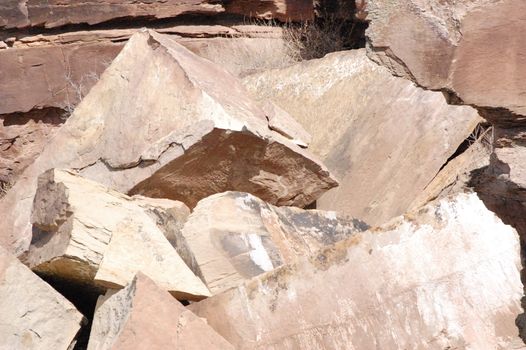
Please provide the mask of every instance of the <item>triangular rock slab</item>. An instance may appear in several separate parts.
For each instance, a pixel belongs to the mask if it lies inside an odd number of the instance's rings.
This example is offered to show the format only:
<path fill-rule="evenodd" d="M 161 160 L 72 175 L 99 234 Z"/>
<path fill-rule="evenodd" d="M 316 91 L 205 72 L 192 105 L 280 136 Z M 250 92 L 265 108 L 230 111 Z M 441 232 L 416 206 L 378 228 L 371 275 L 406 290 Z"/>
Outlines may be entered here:
<path fill-rule="evenodd" d="M 219 335 L 201 319 L 188 310 L 170 295 L 143 274 L 139 273 L 127 287 L 116 293 L 110 292 L 105 296 L 99 298 L 88 345 L 88 350 L 135 350 L 149 349 L 208 350 L 234 350 L 233 346 Z"/>

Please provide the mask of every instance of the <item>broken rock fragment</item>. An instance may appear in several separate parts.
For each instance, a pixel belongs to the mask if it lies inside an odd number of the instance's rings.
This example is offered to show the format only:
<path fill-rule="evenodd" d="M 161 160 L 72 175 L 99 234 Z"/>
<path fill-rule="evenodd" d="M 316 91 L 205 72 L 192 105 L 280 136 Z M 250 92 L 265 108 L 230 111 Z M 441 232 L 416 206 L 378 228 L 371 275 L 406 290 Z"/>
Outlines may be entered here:
<path fill-rule="evenodd" d="M 185 241 L 196 261 L 186 262 L 203 280 L 214 294 L 238 285 L 244 281 L 285 264 L 294 262 L 300 257 L 311 254 L 323 247 L 349 237 L 368 228 L 366 224 L 357 220 L 352 220 L 333 212 L 313 210 L 304 210 L 292 207 L 275 207 L 248 193 L 234 192 L 227 192 L 211 196 L 200 201 L 188 219 L 182 231 Z"/>
<path fill-rule="evenodd" d="M 37 276 L 13 256 L 0 247 L 0 349 L 32 349 L 37 350 L 46 349 L 67 350 L 74 340 L 79 330 L 83 317 L 70 302 Z"/>
<path fill-rule="evenodd" d="M 430 204 L 420 210 L 395 219 L 385 226 L 356 234 L 292 265 L 287 265 L 253 279 L 239 286 L 188 307 L 200 317 L 205 317 L 213 328 L 238 349 L 400 349 L 502 349 L 521 348 L 515 319 L 522 311 L 520 300 L 522 295 L 520 247 L 516 231 L 510 226 L 504 225 L 496 215 L 488 210 L 476 195 L 462 193 Z"/>
<path fill-rule="evenodd" d="M 50 168 L 76 169 L 82 176 L 92 179 L 120 192 L 180 200 L 192 208 L 201 199 L 213 194 L 230 190 L 249 192 L 272 204 L 304 207 L 311 203 L 327 190 L 337 185 L 337 181 L 322 164 L 310 154 L 280 134 L 270 129 L 265 114 L 250 97 L 238 80 L 216 65 L 192 53 L 171 38 L 148 30 L 142 30 L 133 35 L 121 52 L 34 162 L 24 173 L 13 189 L 0 203 L 0 210 L 7 217 L 0 225 L 0 243 L 19 254 L 27 249 L 31 237 L 29 218 L 32 198 L 36 189 L 36 178 Z"/>
<path fill-rule="evenodd" d="M 45 275 L 89 286 L 107 288 L 121 288 L 131 281 L 138 271 L 145 273 L 163 288 L 178 298 L 196 300 L 209 295 L 209 291 L 198 278 L 193 274 L 166 237 L 176 233 L 163 231 L 175 229 L 154 219 L 148 211 L 156 205 L 155 201 L 148 203 L 146 198 L 135 199 L 108 189 L 101 185 L 68 172 L 59 170 L 49 170 L 39 178 L 39 185 L 35 198 L 32 217 L 34 228 L 33 238 L 27 258 L 27 263 L 33 270 Z M 163 205 L 157 205 L 156 211 L 165 211 L 167 206 L 172 209 L 178 205 L 168 206 L 165 199 Z"/>
<path fill-rule="evenodd" d="M 110 350 L 174 349 L 187 350 L 234 350 L 232 346 L 201 319 L 188 310 L 164 290 L 156 285 L 153 281 L 143 274 L 139 273 L 127 287 L 117 292 L 111 291 L 106 295 L 99 298 L 88 345 L 88 350 Z"/>

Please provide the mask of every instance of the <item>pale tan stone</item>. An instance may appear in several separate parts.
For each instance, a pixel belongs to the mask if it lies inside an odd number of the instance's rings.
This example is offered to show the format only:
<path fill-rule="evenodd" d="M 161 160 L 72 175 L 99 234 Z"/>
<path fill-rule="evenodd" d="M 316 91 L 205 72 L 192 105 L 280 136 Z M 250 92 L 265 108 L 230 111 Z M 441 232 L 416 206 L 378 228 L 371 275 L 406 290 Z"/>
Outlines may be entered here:
<path fill-rule="evenodd" d="M 186 262 L 196 274 L 200 275 L 212 293 L 216 294 L 229 288 L 234 287 L 253 277 L 274 269 L 284 264 L 292 263 L 301 257 L 309 255 L 326 246 L 349 237 L 368 228 L 365 223 L 335 213 L 316 210 L 304 210 L 292 207 L 275 207 L 247 193 L 233 192 L 226 192 L 211 196 L 200 201 L 188 219 L 182 231 L 185 241 L 196 261 Z"/>
<path fill-rule="evenodd" d="M 220 336 L 201 319 L 188 310 L 144 274 L 140 273 L 123 290 L 116 292 L 110 292 L 105 296 L 99 298 L 87 350 L 123 349 L 121 350 L 164 349 L 197 350 L 235 349 Z"/>
<path fill-rule="evenodd" d="M 173 208 L 179 205 L 167 205 L 167 199 L 159 206 L 154 202 L 148 202 L 146 198 L 135 199 L 108 189 L 97 183 L 80 177 L 66 171 L 49 170 L 39 178 L 39 185 L 35 198 L 32 217 L 34 228 L 33 238 L 26 259 L 27 263 L 33 270 L 52 277 L 90 286 L 108 288 L 121 288 L 131 281 L 138 271 L 145 273 L 163 288 L 178 298 L 198 300 L 211 294 L 198 277 L 194 275 L 165 236 L 170 234 L 162 232 L 174 228 L 165 226 L 163 221 L 156 220 L 144 207 L 157 207 L 156 211 L 166 211 L 164 207 Z"/>
<path fill-rule="evenodd" d="M 38 175 L 51 168 L 64 168 L 75 169 L 83 176 L 99 182 L 120 192 L 181 200 L 191 208 L 201 199 L 215 193 L 231 190 L 250 192 L 273 204 L 303 206 L 310 204 L 327 190 L 337 185 L 337 182 L 324 166 L 309 153 L 278 133 L 270 130 L 265 114 L 250 97 L 238 80 L 209 61 L 195 55 L 169 37 L 147 30 L 142 30 L 135 34 L 67 121 L 13 188 L 1 201 L 0 209 L 6 216 L 0 227 L 0 243 L 19 254 L 28 248 L 30 236 L 29 213 Z"/>
<path fill-rule="evenodd" d="M 288 265 L 253 279 L 243 285 L 189 306 L 199 317 L 204 317 L 215 330 L 238 349 L 436 349 L 499 349 L 522 348 L 514 320 L 521 311 L 520 299 L 522 292 L 519 238 L 513 228 L 505 225 L 473 194 L 460 194 L 429 205 L 416 212 L 396 219 L 383 227 L 357 234 L 293 265 Z"/>
<path fill-rule="evenodd" d="M 32 349 L 37 350 L 46 349 L 67 350 L 73 342 L 80 328 L 83 317 L 70 302 L 32 272 L 13 256 L 12 256 L 0 246 L 0 349 Z"/>
<path fill-rule="evenodd" d="M 459 146 L 470 134 L 480 120 L 476 111 L 469 107 L 449 106 L 441 93 L 421 90 L 407 80 L 393 77 L 388 70 L 370 61 L 363 50 L 353 50 L 349 52 L 332 53 L 322 59 L 303 62 L 285 69 L 272 70 L 247 77 L 243 80 L 247 88 L 261 100 L 269 99 L 288 112 L 313 136 L 309 149 L 320 157 L 340 181 L 340 186 L 328 192 L 317 201 L 317 208 L 325 210 L 336 210 L 360 219 L 372 225 L 379 225 L 394 217 L 407 211 L 411 203 L 424 189 Z"/>

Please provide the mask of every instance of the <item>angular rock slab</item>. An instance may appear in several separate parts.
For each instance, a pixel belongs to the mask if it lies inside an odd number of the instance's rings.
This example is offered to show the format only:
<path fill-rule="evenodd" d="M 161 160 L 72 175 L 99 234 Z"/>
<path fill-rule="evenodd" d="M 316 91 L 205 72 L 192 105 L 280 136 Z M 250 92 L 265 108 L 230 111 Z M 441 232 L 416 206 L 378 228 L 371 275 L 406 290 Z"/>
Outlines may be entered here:
<path fill-rule="evenodd" d="M 511 0 L 496 1 L 486 0 L 457 1 L 449 0 L 433 0 L 429 1 L 405 0 L 394 2 L 390 0 L 367 0 L 369 26 L 366 35 L 368 40 L 369 56 L 392 70 L 395 74 L 406 77 L 429 89 L 439 89 L 452 94 L 466 104 L 475 105 L 484 113 L 484 117 L 498 124 L 511 125 L 524 122 L 526 114 L 526 107 L 523 96 L 526 90 L 526 44 L 523 34 L 526 29 L 526 2 Z"/>
<path fill-rule="evenodd" d="M 143 274 L 139 273 L 127 287 L 118 292 L 110 292 L 105 296 L 101 296 L 98 301 L 88 346 L 88 350 L 147 349 L 176 349 L 187 350 L 194 349 L 211 350 L 220 349 L 225 350 L 234 348 L 202 320 L 188 310 L 163 289 L 158 287 L 153 281 Z"/>
<path fill-rule="evenodd" d="M 33 239 L 25 261 L 34 271 L 72 282 L 89 286 L 109 288 L 122 288 L 130 282 L 138 271 L 142 271 L 153 279 L 163 288 L 178 298 L 196 300 L 211 295 L 200 279 L 193 274 L 166 237 L 177 233 L 162 232 L 171 228 L 163 225 L 163 221 L 158 221 L 147 211 L 156 206 L 155 200 L 147 205 L 147 198 L 137 200 L 108 189 L 101 185 L 68 172 L 59 170 L 49 170 L 39 178 L 39 185 L 35 198 L 32 218 L 34 227 Z M 155 208 L 161 212 L 166 210 L 167 202 Z"/>
<path fill-rule="evenodd" d="M 252 101 L 239 81 L 209 61 L 195 55 L 168 37 L 143 29 L 134 35 L 59 131 L 0 204 L 0 209 L 7 219 L 0 225 L 0 243 L 19 254 L 28 248 L 30 234 L 29 213 L 38 175 L 51 168 L 64 168 L 77 169 L 81 175 L 99 182 L 120 192 L 182 200 L 192 208 L 199 200 L 212 194 L 229 190 L 238 190 L 252 193 L 273 204 L 303 206 L 308 205 L 328 189 L 337 185 L 336 181 L 323 165 L 302 149 L 281 135 L 270 130 L 264 112 Z"/>
<path fill-rule="evenodd" d="M 360 219 L 371 225 L 381 225 L 392 218 L 404 213 L 473 130 L 480 120 L 474 108 L 448 105 L 441 93 L 422 90 L 407 80 L 395 77 L 386 69 L 368 60 L 364 49 L 327 55 L 323 59 L 307 61 L 284 69 L 272 70 L 246 77 L 243 81 L 248 90 L 261 100 L 270 99 L 293 116 L 313 136 L 309 148 L 321 158 L 340 181 L 340 186 L 324 194 L 317 202 L 317 209 L 335 210 Z"/>
<path fill-rule="evenodd" d="M 285 264 L 291 263 L 304 256 L 312 254 L 321 248 L 349 237 L 368 228 L 365 223 L 347 218 L 334 212 L 327 212 L 315 210 L 304 210 L 292 207 L 275 207 L 248 193 L 234 192 L 226 192 L 211 196 L 200 201 L 188 219 L 182 231 L 183 238 L 195 261 L 187 262 L 194 272 L 200 276 L 212 293 L 216 294 L 229 288 L 238 286 L 244 281 Z"/>
<path fill-rule="evenodd" d="M 357 234 L 293 265 L 288 265 L 267 274 L 257 277 L 243 285 L 189 306 L 199 317 L 205 317 L 214 329 L 238 349 L 287 349 L 310 348 L 333 349 L 444 349 L 448 348 L 509 349 L 520 344 L 515 319 L 522 311 L 520 300 L 522 294 L 520 250 L 518 237 L 514 229 L 503 224 L 497 216 L 488 210 L 475 194 L 461 194 L 428 205 L 419 211 L 396 219 L 383 227 Z"/>
<path fill-rule="evenodd" d="M 70 302 L 32 272 L 18 260 L 1 247 L 0 248 L 0 349 L 48 349 L 67 350 L 74 340 L 80 328 L 83 316 Z"/>

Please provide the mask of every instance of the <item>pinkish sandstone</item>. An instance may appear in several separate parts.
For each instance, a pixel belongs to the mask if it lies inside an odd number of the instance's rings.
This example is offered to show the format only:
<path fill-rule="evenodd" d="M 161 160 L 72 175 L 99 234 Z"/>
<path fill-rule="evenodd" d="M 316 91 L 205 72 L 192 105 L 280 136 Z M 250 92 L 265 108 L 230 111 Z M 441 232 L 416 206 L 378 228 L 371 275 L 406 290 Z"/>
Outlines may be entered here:
<path fill-rule="evenodd" d="M 383 227 L 360 233 L 299 262 L 257 277 L 243 285 L 189 306 L 199 317 L 204 317 L 217 332 L 239 349 L 438 349 L 502 349 L 523 348 L 514 320 L 522 310 L 519 300 L 522 294 L 520 251 L 519 242 L 515 229 L 505 225 L 473 194 L 460 194 L 429 205 L 418 211 L 396 219 Z"/>
<path fill-rule="evenodd" d="M 33 164 L 25 170 L 23 176 L 0 202 L 0 207 L 7 217 L 0 227 L 2 244 L 20 253 L 27 249 L 30 239 L 29 211 L 38 175 L 51 168 L 75 168 L 80 174 L 121 192 L 176 199 L 192 207 L 201 199 L 215 193 L 231 190 L 249 192 L 273 204 L 306 206 L 338 183 L 327 169 L 308 152 L 269 128 L 265 114 L 250 97 L 238 80 L 219 67 L 193 54 L 168 36 L 146 30 L 136 33 Z"/>
<path fill-rule="evenodd" d="M 127 287 L 118 292 L 112 291 L 105 296 L 99 298 L 87 350 L 141 350 L 145 349 L 158 350 L 170 349 L 187 350 L 234 350 L 233 346 L 219 335 L 202 319 L 196 316 L 146 276 L 140 272 Z"/>

